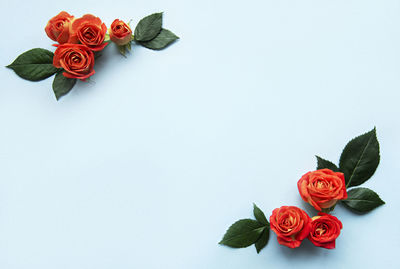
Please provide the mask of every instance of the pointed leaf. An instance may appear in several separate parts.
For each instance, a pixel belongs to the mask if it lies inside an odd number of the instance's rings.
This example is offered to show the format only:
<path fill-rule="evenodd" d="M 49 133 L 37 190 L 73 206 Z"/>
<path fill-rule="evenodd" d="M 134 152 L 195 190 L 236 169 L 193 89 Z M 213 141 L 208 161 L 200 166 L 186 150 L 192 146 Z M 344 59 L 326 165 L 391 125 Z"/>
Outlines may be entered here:
<path fill-rule="evenodd" d="M 126 45 L 126 48 L 130 53 L 131 49 L 131 42 L 128 42 Z"/>
<path fill-rule="evenodd" d="M 162 28 L 162 21 L 163 13 L 154 13 L 140 20 L 136 27 L 134 31 L 134 36 L 135 40 L 140 41 L 147 41 L 151 40 L 157 36 L 160 32 Z"/>
<path fill-rule="evenodd" d="M 371 190 L 367 188 L 363 188 L 361 187 L 359 188 L 355 188 L 348 191 L 348 198 L 342 202 L 347 206 L 347 207 L 357 212 L 361 213 L 365 213 L 370 211 L 381 205 L 385 204 L 385 202 L 380 198 L 378 194 Z"/>
<path fill-rule="evenodd" d="M 335 172 L 339 172 L 340 171 L 338 167 L 333 163 L 318 156 L 316 156 L 317 160 L 317 170 L 322 169 L 329 169 Z"/>
<path fill-rule="evenodd" d="M 160 50 L 166 48 L 176 40 L 180 38 L 177 36 L 172 32 L 166 29 L 162 29 L 160 33 L 153 39 L 149 41 L 145 42 L 139 42 L 139 44 L 147 48 L 155 50 Z"/>
<path fill-rule="evenodd" d="M 256 241 L 255 246 L 257 253 L 259 253 L 267 244 L 269 240 L 269 237 L 270 231 L 269 227 L 265 227 L 265 228 L 262 233 L 259 239 Z"/>
<path fill-rule="evenodd" d="M 378 165 L 380 160 L 379 151 L 379 145 L 378 141 L 376 137 L 376 130 L 375 128 L 369 132 L 357 137 L 353 139 L 347 144 L 342 153 L 340 159 L 340 170 L 344 172 L 346 183 L 346 187 L 358 186 L 368 180 L 374 173 Z"/>
<path fill-rule="evenodd" d="M 32 81 L 37 81 L 42 80 L 56 73 L 59 70 L 53 66 L 53 58 L 54 54 L 50 51 L 43 49 L 39 48 L 35 48 L 25 52 L 17 57 L 14 62 L 7 66 L 9 68 L 14 70 L 16 74 L 22 78 Z"/>
<path fill-rule="evenodd" d="M 117 45 L 118 50 L 122 56 L 123 55 L 125 58 L 126 56 L 126 46 L 125 45 L 121 46 Z"/>
<path fill-rule="evenodd" d="M 252 204 L 254 205 L 253 212 L 254 215 L 257 221 L 264 225 L 268 225 L 269 227 L 269 223 L 265 215 L 261 210 L 261 209 L 256 206 L 256 204 Z"/>
<path fill-rule="evenodd" d="M 57 101 L 58 100 L 63 96 L 70 92 L 70 91 L 74 86 L 77 80 L 77 79 L 66 78 L 62 73 L 63 72 L 59 72 L 55 77 L 52 84 L 54 93 L 56 97 Z"/>
<path fill-rule="evenodd" d="M 259 238 L 265 227 L 264 225 L 255 220 L 247 219 L 243 219 L 238 221 L 231 225 L 225 234 L 223 238 L 219 243 L 230 247 L 237 248 L 242 248 L 247 247 L 255 243 Z"/>

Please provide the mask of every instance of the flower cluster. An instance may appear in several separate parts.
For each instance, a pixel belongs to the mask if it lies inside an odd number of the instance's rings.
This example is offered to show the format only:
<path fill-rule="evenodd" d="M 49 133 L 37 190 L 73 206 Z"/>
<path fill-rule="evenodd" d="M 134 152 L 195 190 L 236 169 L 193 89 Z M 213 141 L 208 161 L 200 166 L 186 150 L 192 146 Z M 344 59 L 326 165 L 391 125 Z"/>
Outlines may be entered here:
<path fill-rule="evenodd" d="M 335 248 L 335 241 L 339 234 L 343 224 L 336 217 L 320 211 L 317 216 L 310 218 L 304 210 L 294 206 L 283 206 L 274 210 L 270 218 L 271 229 L 277 234 L 277 238 L 279 243 L 288 247 L 293 248 L 299 247 L 302 241 L 307 238 L 316 246 L 330 249 Z M 347 195 L 344 177 L 343 173 L 333 171 L 329 169 L 321 169 L 316 171 L 305 173 L 298 182 L 298 189 L 303 200 L 310 204 L 318 211 L 331 209 L 340 200 L 346 199 Z"/>
<path fill-rule="evenodd" d="M 105 40 L 107 29 L 106 25 L 101 20 L 101 19 L 90 14 L 87 14 L 80 18 L 76 18 L 64 11 L 62 11 L 50 20 L 45 28 L 45 31 L 49 38 L 59 43 L 59 45 L 55 45 L 57 48 L 54 53 L 53 64 L 56 68 L 63 68 L 63 75 L 68 78 L 74 78 L 84 80 L 91 76 L 95 73 L 94 68 L 94 53 L 103 50 L 108 43 Z"/>
<path fill-rule="evenodd" d="M 339 236 L 343 227 L 342 222 L 336 217 L 330 214 L 339 202 L 351 210 L 360 213 L 366 213 L 385 203 L 372 189 L 360 187 L 356 188 L 351 188 L 360 185 L 369 179 L 374 173 L 380 161 L 379 146 L 375 128 L 369 132 L 352 139 L 345 147 L 341 155 L 339 166 L 317 156 L 317 170 L 305 173 L 297 182 L 298 191 L 302 199 L 313 207 L 318 213 L 311 217 L 301 208 L 294 206 L 282 206 L 273 210 L 268 222 L 263 212 L 254 204 L 254 213 L 255 219 L 243 219 L 236 222 L 228 229 L 220 243 L 227 246 L 237 248 L 247 247 L 254 244 L 258 253 L 267 245 L 269 238 L 269 231 L 272 230 L 277 236 L 278 243 L 291 248 L 298 248 L 304 239 L 310 240 L 315 246 L 328 249 L 335 249 L 336 240 Z"/>
<path fill-rule="evenodd" d="M 100 18 L 90 14 L 87 14 L 80 18 L 76 18 L 64 11 L 50 19 L 45 29 L 45 31 L 49 38 L 59 43 L 59 45 L 55 45 L 57 48 L 54 54 L 53 65 L 57 68 L 61 68 L 64 70 L 63 75 L 68 78 L 76 78 L 82 80 L 86 79 L 94 74 L 94 53 L 102 50 L 106 47 L 108 43 L 106 39 L 107 28 Z M 123 46 L 132 41 L 132 31 L 129 25 L 117 18 L 111 25 L 109 32 L 110 40 L 114 42 L 119 46 Z"/>
<path fill-rule="evenodd" d="M 111 42 L 115 44 L 121 54 L 125 56 L 126 52 L 130 51 L 132 47 L 132 42 L 138 45 L 154 50 L 160 50 L 165 48 L 179 38 L 170 31 L 162 27 L 162 21 L 163 13 L 154 13 L 140 20 L 133 32 L 129 24 L 116 18 L 108 29 L 106 25 L 100 18 L 91 14 L 87 14 L 77 18 L 64 11 L 63 11 L 49 20 L 45 28 L 45 32 L 49 38 L 57 43 L 55 52 L 39 48 L 30 50 L 22 54 L 11 64 L 8 67 L 14 70 L 16 74 L 25 79 L 33 81 L 42 80 L 56 74 L 53 84 L 53 90 L 57 99 L 69 92 L 75 84 L 77 79 L 85 81 L 95 73 L 94 67 L 97 54 L 101 51 Z"/>

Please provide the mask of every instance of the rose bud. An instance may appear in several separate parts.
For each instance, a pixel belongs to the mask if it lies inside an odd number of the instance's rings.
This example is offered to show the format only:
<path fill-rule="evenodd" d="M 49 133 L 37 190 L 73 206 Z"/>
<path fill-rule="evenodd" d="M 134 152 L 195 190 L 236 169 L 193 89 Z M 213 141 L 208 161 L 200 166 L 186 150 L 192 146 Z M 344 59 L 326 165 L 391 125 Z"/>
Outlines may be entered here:
<path fill-rule="evenodd" d="M 330 249 L 335 249 L 335 242 L 336 238 L 340 235 L 340 231 L 342 228 L 342 224 L 340 220 L 333 216 L 322 212 L 320 212 L 317 216 L 313 217 L 311 223 L 311 230 L 309 236 L 308 234 L 308 239 L 316 246 L 325 248 Z"/>
<path fill-rule="evenodd" d="M 297 184 L 301 196 L 304 201 L 310 203 L 316 210 L 320 211 L 323 209 L 329 208 L 335 205 L 338 200 L 342 200 L 347 199 L 347 194 L 346 190 L 345 179 L 343 173 L 333 171 L 329 169 L 322 169 L 307 173 L 301 177 Z"/>
<path fill-rule="evenodd" d="M 120 46 L 125 45 L 131 41 L 132 31 L 130 27 L 124 22 L 118 19 L 115 19 L 111 25 L 110 30 L 109 28 L 110 40 L 112 41 L 118 45 Z"/>
<path fill-rule="evenodd" d="M 309 235 L 310 231 L 310 223 L 311 219 L 306 212 L 299 208 L 294 206 L 282 206 L 282 207 L 275 209 L 270 217 L 270 224 L 271 230 L 277 234 L 277 239 L 279 244 L 284 245 L 290 248 L 295 248 L 299 247 L 302 241 Z"/>
<path fill-rule="evenodd" d="M 101 19 L 90 14 L 86 14 L 81 18 L 74 20 L 71 25 L 71 34 L 68 43 L 80 43 L 87 46 L 93 51 L 99 51 L 103 49 L 109 43 L 104 43 L 105 36 L 106 34 L 107 28 L 104 23 L 102 23 Z"/>
<path fill-rule="evenodd" d="M 63 68 L 64 70 L 63 75 L 68 78 L 76 78 L 82 80 L 84 80 L 91 76 L 95 73 L 94 69 L 94 54 L 89 48 L 84 45 L 78 44 L 70 44 L 66 44 L 58 45 L 53 58 L 53 65 L 57 68 Z"/>
<path fill-rule="evenodd" d="M 49 38 L 61 44 L 65 43 L 67 42 L 69 38 L 69 34 L 70 24 L 74 17 L 66 12 L 62 11 L 57 15 L 49 20 L 45 28 L 45 31 Z"/>

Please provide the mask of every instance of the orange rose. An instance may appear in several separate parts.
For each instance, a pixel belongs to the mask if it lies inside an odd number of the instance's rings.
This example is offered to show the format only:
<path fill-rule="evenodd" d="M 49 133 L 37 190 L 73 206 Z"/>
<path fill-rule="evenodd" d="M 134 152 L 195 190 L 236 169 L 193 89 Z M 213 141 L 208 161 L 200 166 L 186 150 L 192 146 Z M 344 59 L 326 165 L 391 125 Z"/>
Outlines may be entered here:
<path fill-rule="evenodd" d="M 316 210 L 320 211 L 324 208 L 329 208 L 335 205 L 339 199 L 340 200 L 347 199 L 347 194 L 346 190 L 345 179 L 343 173 L 338 172 L 334 172 L 329 169 L 321 169 L 311 172 L 309 172 L 302 176 L 298 183 L 297 183 L 300 194 L 303 200 L 311 204 Z"/>
<path fill-rule="evenodd" d="M 311 219 L 306 212 L 299 208 L 294 206 L 282 206 L 282 207 L 275 209 L 270 217 L 270 225 L 271 229 L 277 234 L 278 243 L 286 246 L 290 248 L 294 248 L 299 247 L 302 241 L 309 235 L 310 231 L 310 223 Z"/>
<path fill-rule="evenodd" d="M 109 32 L 110 34 L 110 39 L 115 43 L 120 46 L 125 45 L 131 41 L 132 31 L 130 27 L 124 22 L 118 19 L 115 19 L 111 25 Z"/>
<path fill-rule="evenodd" d="M 99 51 L 103 49 L 107 45 L 104 41 L 107 29 L 106 24 L 102 23 L 101 19 L 90 14 L 86 14 L 81 18 L 79 18 L 73 21 L 71 27 L 71 34 L 68 43 L 80 43 L 87 46 L 93 51 Z"/>
<path fill-rule="evenodd" d="M 336 238 L 340 235 L 340 231 L 343 227 L 341 221 L 335 217 L 326 213 L 320 212 L 317 216 L 313 217 L 311 223 L 311 230 L 308 239 L 316 246 L 325 248 L 330 249 L 335 249 L 335 242 Z"/>
<path fill-rule="evenodd" d="M 95 73 L 94 69 L 94 53 L 87 47 L 83 45 L 77 44 L 64 44 L 58 46 L 54 54 L 53 61 L 53 65 L 57 68 L 63 68 L 64 70 L 63 75 L 68 78 L 75 78 L 79 79 L 84 80 L 89 77 Z"/>
<path fill-rule="evenodd" d="M 56 16 L 49 20 L 45 28 L 45 31 L 49 38 L 61 44 L 67 42 L 69 38 L 69 30 L 70 24 L 74 17 L 66 12 L 62 11 Z"/>

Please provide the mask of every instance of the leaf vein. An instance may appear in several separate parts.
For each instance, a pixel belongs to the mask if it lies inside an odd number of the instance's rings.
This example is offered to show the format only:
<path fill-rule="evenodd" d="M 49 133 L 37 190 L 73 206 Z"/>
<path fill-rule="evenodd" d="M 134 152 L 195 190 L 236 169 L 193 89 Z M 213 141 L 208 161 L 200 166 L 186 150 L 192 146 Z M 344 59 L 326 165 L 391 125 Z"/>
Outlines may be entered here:
<path fill-rule="evenodd" d="M 363 149 L 362 153 L 354 169 L 353 170 L 348 182 L 346 185 L 346 189 L 349 186 L 352 180 L 352 178 L 355 172 L 358 168 L 358 166 L 361 161 L 361 159 L 362 159 L 365 152 L 368 147 L 373 136 L 374 135 L 371 135 L 368 140 L 367 144 L 366 145 Z"/>

